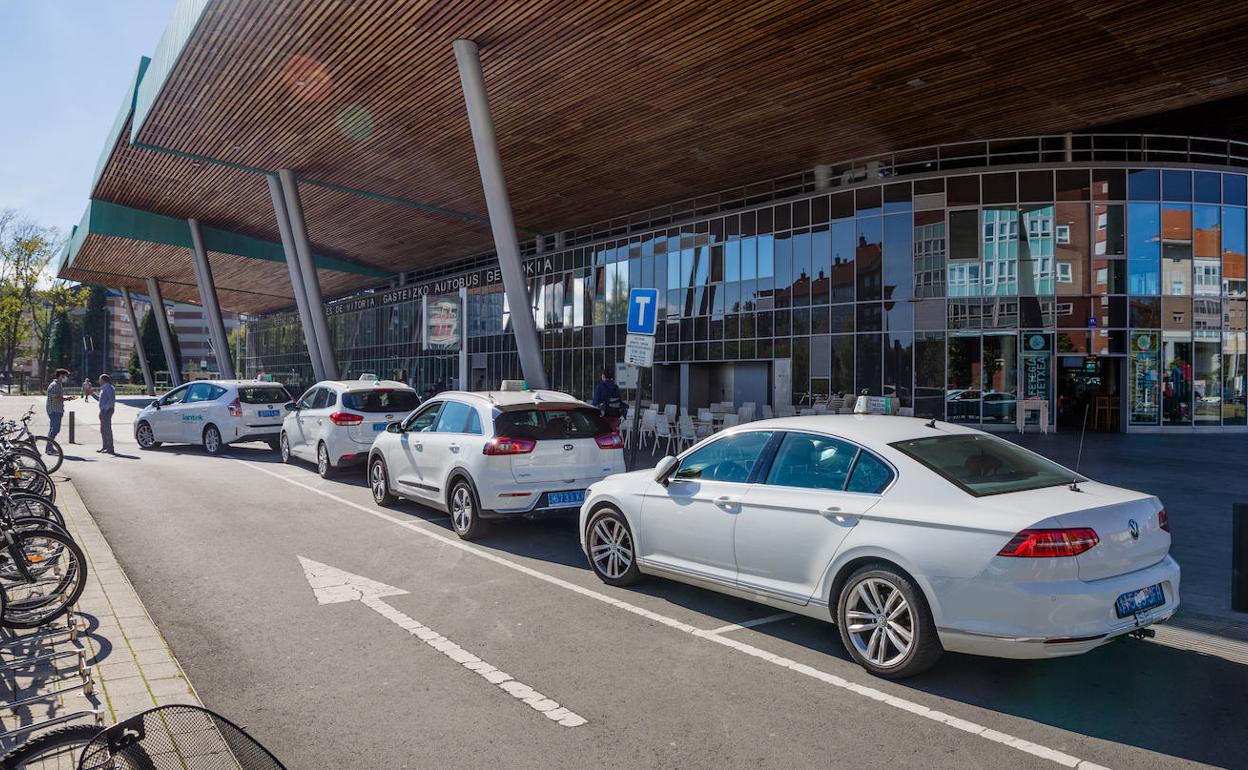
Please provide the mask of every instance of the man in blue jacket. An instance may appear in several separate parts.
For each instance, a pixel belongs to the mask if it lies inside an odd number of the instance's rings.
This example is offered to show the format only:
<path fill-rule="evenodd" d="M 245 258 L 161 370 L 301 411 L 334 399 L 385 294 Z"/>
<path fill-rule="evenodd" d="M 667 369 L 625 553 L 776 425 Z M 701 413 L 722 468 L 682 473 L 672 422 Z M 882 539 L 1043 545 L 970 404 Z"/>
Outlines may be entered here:
<path fill-rule="evenodd" d="M 603 369 L 600 382 L 595 385 L 591 404 L 598 407 L 603 416 L 608 422 L 613 431 L 618 430 L 619 421 L 624 411 L 623 403 L 620 390 L 610 371 Z"/>

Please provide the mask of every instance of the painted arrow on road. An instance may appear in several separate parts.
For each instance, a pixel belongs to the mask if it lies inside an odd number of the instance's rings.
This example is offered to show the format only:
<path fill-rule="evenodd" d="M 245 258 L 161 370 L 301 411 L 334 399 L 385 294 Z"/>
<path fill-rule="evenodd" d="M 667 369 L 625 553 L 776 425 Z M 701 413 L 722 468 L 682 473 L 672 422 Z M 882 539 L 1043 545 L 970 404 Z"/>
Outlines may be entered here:
<path fill-rule="evenodd" d="M 473 672 L 494 686 L 564 727 L 575 727 L 586 724 L 587 720 L 479 658 L 445 637 L 383 601 L 383 597 L 403 595 L 409 592 L 304 557 L 298 556 L 307 580 L 319 605 L 358 601 L 391 621 L 462 667 Z"/>

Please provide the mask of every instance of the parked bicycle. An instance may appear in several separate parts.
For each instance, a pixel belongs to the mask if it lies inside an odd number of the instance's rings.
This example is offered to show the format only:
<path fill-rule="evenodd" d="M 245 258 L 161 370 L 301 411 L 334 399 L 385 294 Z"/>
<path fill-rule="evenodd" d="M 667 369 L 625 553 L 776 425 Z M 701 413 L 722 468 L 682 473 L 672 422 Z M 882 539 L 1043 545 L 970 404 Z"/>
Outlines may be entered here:
<path fill-rule="evenodd" d="M 0 429 L 0 433 L 15 443 L 25 444 L 32 448 L 36 454 L 40 456 L 48 472 L 53 473 L 61 467 L 64 457 L 62 448 L 56 441 L 46 436 L 34 434 L 29 428 L 29 424 L 35 413 L 33 406 L 17 421 L 7 421 Z"/>
<path fill-rule="evenodd" d="M 54 505 L 35 495 L 0 489 L 0 602 L 0 625 L 12 629 L 30 629 L 43 625 L 67 613 L 85 588 L 88 567 L 85 556 L 66 530 L 63 517 Z"/>

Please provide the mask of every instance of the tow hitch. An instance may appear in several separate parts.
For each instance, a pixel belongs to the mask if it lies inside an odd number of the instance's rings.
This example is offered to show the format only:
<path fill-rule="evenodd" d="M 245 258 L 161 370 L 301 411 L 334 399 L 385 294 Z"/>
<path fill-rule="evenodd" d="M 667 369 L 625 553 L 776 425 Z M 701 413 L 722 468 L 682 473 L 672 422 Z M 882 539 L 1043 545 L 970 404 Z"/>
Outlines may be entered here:
<path fill-rule="evenodd" d="M 1156 636 L 1155 630 L 1151 628 L 1138 628 L 1128 633 L 1128 635 L 1136 639 L 1150 639 Z"/>

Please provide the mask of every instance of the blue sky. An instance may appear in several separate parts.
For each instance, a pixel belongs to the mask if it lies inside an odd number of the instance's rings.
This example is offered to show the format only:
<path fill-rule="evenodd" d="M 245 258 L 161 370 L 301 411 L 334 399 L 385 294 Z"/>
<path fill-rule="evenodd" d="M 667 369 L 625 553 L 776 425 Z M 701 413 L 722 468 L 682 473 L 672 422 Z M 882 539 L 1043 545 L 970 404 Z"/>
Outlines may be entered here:
<path fill-rule="evenodd" d="M 0 122 L 0 209 L 14 208 L 40 224 L 59 227 L 64 235 L 78 221 L 86 205 L 90 179 L 110 127 L 141 55 L 152 54 L 177 0 L 0 0 L 0 100 L 6 115 Z"/>

